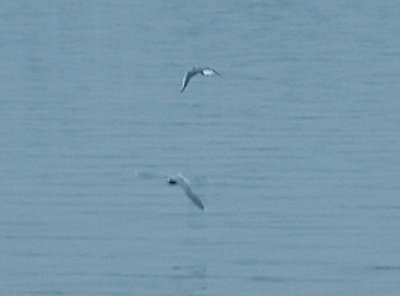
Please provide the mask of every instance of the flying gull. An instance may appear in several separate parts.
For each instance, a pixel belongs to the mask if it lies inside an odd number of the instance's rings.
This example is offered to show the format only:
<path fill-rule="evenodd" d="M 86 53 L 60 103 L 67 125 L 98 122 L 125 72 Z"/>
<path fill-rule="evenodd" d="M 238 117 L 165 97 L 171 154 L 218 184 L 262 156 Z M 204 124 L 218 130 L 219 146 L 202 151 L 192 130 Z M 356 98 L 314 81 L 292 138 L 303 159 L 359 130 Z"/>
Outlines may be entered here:
<path fill-rule="evenodd" d="M 192 77 L 198 74 L 200 74 L 204 76 L 217 75 L 221 77 L 221 74 L 219 73 L 215 70 L 211 68 L 207 67 L 197 67 L 199 68 L 193 67 L 191 70 L 187 71 L 184 77 L 182 82 L 182 86 L 180 91 L 181 93 L 184 91 Z"/>
<path fill-rule="evenodd" d="M 180 173 L 179 172 L 175 175 L 170 176 L 167 178 L 167 182 L 171 185 L 177 185 L 181 187 L 184 191 L 189 199 L 191 199 L 194 204 L 202 210 L 204 210 L 204 206 L 200 199 L 192 192 L 189 181 Z"/>

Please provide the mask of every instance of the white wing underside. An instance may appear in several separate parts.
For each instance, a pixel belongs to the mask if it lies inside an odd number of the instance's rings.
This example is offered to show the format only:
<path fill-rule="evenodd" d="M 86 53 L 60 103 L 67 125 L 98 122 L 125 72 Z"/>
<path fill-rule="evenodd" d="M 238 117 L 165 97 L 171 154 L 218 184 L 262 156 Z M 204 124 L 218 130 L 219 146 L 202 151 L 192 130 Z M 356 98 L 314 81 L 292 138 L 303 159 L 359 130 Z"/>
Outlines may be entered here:
<path fill-rule="evenodd" d="M 188 75 L 188 73 L 186 73 L 183 78 L 181 88 L 182 90 L 185 86 Z"/>
<path fill-rule="evenodd" d="M 213 75 L 216 73 L 212 70 L 206 69 L 202 71 L 203 74 L 207 76 Z"/>

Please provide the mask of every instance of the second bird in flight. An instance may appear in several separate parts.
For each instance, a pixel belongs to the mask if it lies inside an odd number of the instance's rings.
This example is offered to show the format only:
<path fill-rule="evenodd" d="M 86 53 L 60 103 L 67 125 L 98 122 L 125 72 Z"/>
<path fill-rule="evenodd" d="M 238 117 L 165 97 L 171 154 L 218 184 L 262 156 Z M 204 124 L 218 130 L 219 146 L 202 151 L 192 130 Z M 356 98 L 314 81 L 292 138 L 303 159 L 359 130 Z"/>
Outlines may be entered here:
<path fill-rule="evenodd" d="M 182 86 L 180 91 L 181 93 L 184 91 L 188 84 L 191 78 L 198 74 L 200 74 L 204 76 L 216 75 L 221 77 L 222 75 L 215 70 L 211 68 L 207 67 L 203 67 L 199 68 L 193 67 L 192 69 L 187 72 L 186 73 L 184 77 L 182 82 Z"/>

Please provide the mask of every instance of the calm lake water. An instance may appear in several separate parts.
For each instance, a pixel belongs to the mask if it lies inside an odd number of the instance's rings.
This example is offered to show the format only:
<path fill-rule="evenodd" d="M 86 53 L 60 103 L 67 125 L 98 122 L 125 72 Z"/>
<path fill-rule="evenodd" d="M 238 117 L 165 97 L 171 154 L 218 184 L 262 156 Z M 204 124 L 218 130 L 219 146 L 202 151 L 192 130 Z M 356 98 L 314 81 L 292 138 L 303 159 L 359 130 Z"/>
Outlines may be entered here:
<path fill-rule="evenodd" d="M 386 295 L 400 295 L 400 11 L 397 1 L 191 1 L 21 1 L 5 1 L 0 7 L 0 66 L 0 295 Z M 165 176 L 179 171 L 191 180 L 192 188 L 205 203 L 205 212 L 199 210 L 186 198 L 182 189 L 166 185 Z M 223 77 L 194 77 L 183 95 L 179 91 L 183 74 L 193 66 L 210 66 L 222 73 Z"/>

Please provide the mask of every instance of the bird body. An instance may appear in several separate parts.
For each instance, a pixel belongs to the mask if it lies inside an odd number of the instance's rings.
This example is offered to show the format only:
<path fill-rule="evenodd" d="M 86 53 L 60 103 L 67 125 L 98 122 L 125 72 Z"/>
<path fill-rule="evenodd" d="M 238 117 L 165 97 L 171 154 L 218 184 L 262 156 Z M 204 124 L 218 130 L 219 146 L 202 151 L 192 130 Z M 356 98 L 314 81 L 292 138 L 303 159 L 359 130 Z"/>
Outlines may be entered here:
<path fill-rule="evenodd" d="M 216 75 L 221 77 L 222 75 L 220 73 L 213 69 L 208 67 L 197 67 L 199 68 L 193 67 L 191 70 L 187 71 L 183 78 L 182 85 L 180 92 L 182 93 L 184 91 L 192 77 L 193 77 L 198 74 L 200 74 L 204 76 L 207 76 Z"/>

